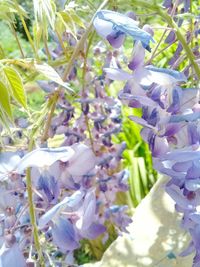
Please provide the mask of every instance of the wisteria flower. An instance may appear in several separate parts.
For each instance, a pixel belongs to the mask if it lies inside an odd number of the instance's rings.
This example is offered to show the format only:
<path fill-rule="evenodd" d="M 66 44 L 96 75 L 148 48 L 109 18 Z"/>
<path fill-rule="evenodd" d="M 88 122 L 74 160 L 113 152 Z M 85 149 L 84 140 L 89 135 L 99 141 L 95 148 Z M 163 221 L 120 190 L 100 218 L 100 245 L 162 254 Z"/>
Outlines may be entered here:
<path fill-rule="evenodd" d="M 0 250 L 0 267 L 26 267 L 26 264 L 25 259 L 22 252 L 19 247 L 19 246 L 16 241 L 15 243 L 15 238 L 13 238 L 12 244 L 9 245 L 9 246 L 4 243 Z M 9 238 L 8 235 L 7 238 Z"/>
<path fill-rule="evenodd" d="M 130 35 L 135 40 L 139 40 L 142 44 L 145 49 L 150 50 L 150 46 L 149 45 L 150 41 L 154 41 L 151 35 L 138 27 L 138 22 L 127 16 L 113 11 L 107 10 L 102 10 L 97 12 L 94 19 L 93 24 L 98 34 L 104 38 L 106 38 L 113 47 L 118 48 L 122 45 L 124 41 L 125 35 Z"/>

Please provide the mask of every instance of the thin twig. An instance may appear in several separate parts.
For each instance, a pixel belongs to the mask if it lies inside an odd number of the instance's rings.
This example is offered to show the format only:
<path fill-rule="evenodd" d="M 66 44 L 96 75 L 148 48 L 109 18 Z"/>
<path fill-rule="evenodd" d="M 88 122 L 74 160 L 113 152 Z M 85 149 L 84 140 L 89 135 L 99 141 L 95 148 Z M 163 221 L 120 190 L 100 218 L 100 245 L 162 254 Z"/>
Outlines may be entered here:
<path fill-rule="evenodd" d="M 20 51 L 22 58 L 25 58 L 22 47 L 20 43 L 19 39 L 16 32 L 12 23 L 10 23 L 11 31 L 12 31 L 15 38 Z"/>
<path fill-rule="evenodd" d="M 32 188 L 31 173 L 31 168 L 28 168 L 26 171 L 26 183 L 28 198 L 29 209 L 30 219 L 31 224 L 33 228 L 33 234 L 35 246 L 36 250 L 38 254 L 39 264 L 40 262 L 40 267 L 45 267 L 45 264 L 41 246 L 40 247 L 39 235 L 36 220 L 35 209 L 35 205 L 34 205 Z M 32 151 L 34 143 L 33 136 L 29 143 L 29 151 Z"/>
<path fill-rule="evenodd" d="M 164 37 L 167 32 L 168 28 L 167 30 L 166 28 L 162 35 L 160 39 L 153 52 L 152 53 L 151 57 L 150 58 L 147 63 L 147 65 L 151 63 L 153 58 L 157 51 L 160 46 L 161 42 L 163 41 Z M 170 15 L 172 17 L 174 16 L 176 8 L 177 8 L 178 2 L 180 0 L 177 0 L 174 5 Z"/>

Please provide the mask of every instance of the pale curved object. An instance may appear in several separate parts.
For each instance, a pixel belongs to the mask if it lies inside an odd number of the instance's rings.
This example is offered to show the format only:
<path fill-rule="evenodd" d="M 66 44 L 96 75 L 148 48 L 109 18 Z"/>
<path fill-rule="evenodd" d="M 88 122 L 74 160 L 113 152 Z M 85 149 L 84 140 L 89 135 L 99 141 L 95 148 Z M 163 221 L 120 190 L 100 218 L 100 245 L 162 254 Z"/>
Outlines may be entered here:
<path fill-rule="evenodd" d="M 168 178 L 161 177 L 154 186 L 150 192 L 136 209 L 134 213 L 132 224 L 128 228 L 130 234 L 124 234 L 116 239 L 104 254 L 102 259 L 100 262 L 89 264 L 85 264 L 84 267 L 132 267 L 191 267 L 192 265 L 193 254 L 186 257 L 182 257 L 178 256 L 181 251 L 186 248 L 190 240 L 190 238 L 186 232 L 180 228 L 181 215 L 176 212 L 174 208 L 174 203 L 164 190 L 164 185 Z"/>

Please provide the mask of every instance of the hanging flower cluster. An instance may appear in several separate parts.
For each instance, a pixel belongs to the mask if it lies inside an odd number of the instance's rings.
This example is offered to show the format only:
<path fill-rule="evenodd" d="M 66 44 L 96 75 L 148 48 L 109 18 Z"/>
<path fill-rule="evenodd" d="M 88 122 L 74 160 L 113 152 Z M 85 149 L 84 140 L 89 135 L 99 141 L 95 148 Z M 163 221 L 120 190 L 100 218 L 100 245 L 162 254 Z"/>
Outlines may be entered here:
<path fill-rule="evenodd" d="M 121 102 L 132 108 L 142 108 L 142 118 L 130 116 L 130 119 L 143 126 L 141 133 L 142 137 L 149 145 L 152 152 L 155 168 L 171 178 L 165 189 L 175 201 L 177 210 L 183 213 L 183 227 L 191 233 L 192 239 L 188 252 L 196 249 L 196 256 L 194 260 L 194 267 L 198 267 L 200 260 L 200 243 L 198 235 L 200 227 L 200 191 L 199 172 L 200 166 L 199 157 L 200 153 L 199 142 L 200 138 L 198 120 L 200 116 L 199 96 L 197 89 L 182 89 L 181 84 L 186 82 L 186 77 L 183 73 L 170 69 L 164 69 L 144 64 L 145 50 L 151 52 L 150 43 L 154 42 L 152 29 L 146 24 L 141 30 L 134 14 L 130 12 L 125 15 L 106 10 L 100 10 L 94 17 L 93 24 L 97 32 L 115 48 L 120 48 L 123 44 L 127 35 L 133 38 L 133 54 L 123 70 L 118 51 L 108 52 L 101 45 L 97 45 L 94 50 L 95 58 L 103 53 L 105 57 L 104 74 L 96 74 L 93 65 L 94 61 L 86 59 L 89 46 L 89 41 L 80 51 L 80 58 L 75 61 L 66 80 L 70 84 L 76 89 L 76 98 L 71 96 L 66 97 L 66 92 L 59 87 L 53 82 L 39 81 L 39 86 L 48 94 L 47 99 L 57 96 L 56 108 L 47 130 L 47 136 L 43 138 L 38 134 L 34 141 L 37 148 L 28 153 L 27 145 L 30 141 L 27 134 L 23 150 L 15 152 L 8 151 L 0 153 L 0 257 L 0 267 L 14 267 L 33 266 L 40 255 L 36 250 L 35 227 L 39 232 L 39 238 L 43 252 L 43 258 L 48 267 L 54 262 L 60 267 L 63 261 L 66 266 L 74 263 L 73 254 L 83 239 L 91 240 L 101 236 L 104 243 L 108 238 L 107 227 L 108 221 L 114 225 L 116 232 L 127 231 L 126 227 L 131 221 L 127 214 L 127 206 L 117 205 L 117 194 L 127 190 L 128 171 L 122 169 L 122 154 L 127 144 L 114 144 L 112 137 L 121 131 Z M 48 51 L 53 60 L 59 60 L 66 52 L 57 37 L 51 32 L 51 36 L 57 46 Z M 107 88 L 113 80 L 125 81 L 125 86 L 119 93 L 119 100 L 109 95 Z M 14 131 L 19 140 L 29 125 L 26 120 L 19 120 L 16 124 L 21 128 Z M 63 42 L 68 43 L 68 47 L 74 47 L 77 41 L 74 35 L 67 32 L 61 36 Z M 59 148 L 50 148 L 49 139 L 55 140 L 60 137 Z M 2 141 L 4 145 L 9 145 L 12 140 L 6 137 Z M 57 68 L 58 74 L 64 74 L 63 66 Z M 35 216 L 36 226 L 31 224 L 31 216 Z M 36 210 L 30 215 L 31 203 Z M 31 180 L 30 185 L 27 181 L 28 176 Z M 58 251 L 62 257 L 57 257 Z M 30 186 L 32 190 L 32 197 L 30 193 Z"/>
<path fill-rule="evenodd" d="M 126 34 L 130 35 L 135 39 L 132 56 L 128 65 L 129 72 L 119 68 L 103 68 L 108 79 L 126 81 L 124 88 L 119 93 L 119 99 L 131 108 L 142 108 L 142 117 L 130 116 L 130 119 L 143 126 L 141 134 L 144 140 L 148 143 L 152 153 L 155 169 L 171 178 L 166 187 L 166 191 L 176 203 L 176 211 L 183 213 L 182 227 L 191 234 L 192 240 L 187 250 L 181 254 L 186 255 L 196 250 L 193 266 L 198 267 L 200 264 L 200 240 L 199 238 L 200 226 L 200 141 L 199 122 L 200 114 L 199 93 L 198 89 L 181 88 L 181 84 L 186 83 L 186 78 L 184 74 L 174 70 L 159 68 L 149 65 L 145 65 L 144 61 L 145 49 L 149 48 L 149 41 L 154 39 L 149 35 L 153 33 L 146 25 L 143 29 L 149 32 L 144 34 L 142 30 L 137 30 L 138 34 L 136 37 L 132 32 L 132 28 L 136 29 L 137 27 L 131 18 L 127 18 L 123 15 L 107 11 L 100 11 L 97 15 L 94 21 L 94 25 L 100 35 L 104 37 L 115 47 L 115 43 L 110 42 L 110 36 L 114 36 L 115 41 Z"/>
<path fill-rule="evenodd" d="M 30 216 L 28 212 L 25 173 L 26 168 L 31 168 L 32 189 L 34 197 L 34 201 L 39 229 L 45 234 L 45 238 L 53 243 L 66 257 L 65 261 L 67 265 L 73 263 L 73 251 L 81 246 L 79 241 L 83 239 L 93 239 L 106 232 L 105 221 L 111 221 L 116 225 L 116 230 L 121 231 L 126 231 L 126 227 L 131 221 L 125 213 L 126 207 L 114 205 L 117 191 L 127 191 L 127 184 L 128 172 L 120 170 L 119 165 L 121 158 L 121 154 L 124 148 L 122 146 L 116 147 L 109 142 L 108 146 L 102 151 L 103 147 L 97 144 L 99 155 L 95 155 L 91 148 L 81 143 L 73 142 L 75 143 L 67 147 L 53 148 L 40 148 L 28 153 L 5 152 L 0 154 L 1 204 L 1 240 L 2 244 L 0 258 L 2 262 L 2 266 L 27 266 L 23 254 L 32 243 L 32 237 L 30 225 Z"/>
<path fill-rule="evenodd" d="M 27 153 L 26 149 L 16 152 L 0 152 L 0 174 L 1 196 L 0 202 L 1 212 L 1 238 L 0 261 L 2 267 L 22 267 L 35 262 L 37 256 L 33 243 L 33 233 L 29 211 L 27 190 L 28 186 L 26 178 L 26 172 L 29 167 L 32 185 L 33 203 L 35 207 L 35 214 L 40 237 L 42 241 L 41 246 L 44 252 L 43 256 L 46 263 L 49 264 L 49 256 L 53 262 L 64 261 L 66 265 L 74 264 L 73 252 L 81 246 L 82 239 L 94 240 L 101 235 L 102 242 L 106 242 L 109 237 L 108 228 L 111 223 L 118 235 L 125 230 L 131 220 L 127 214 L 128 207 L 124 205 L 118 205 L 116 201 L 118 192 L 128 191 L 128 171 L 122 168 L 122 153 L 126 147 L 126 143 L 114 144 L 111 137 L 121 131 L 121 104 L 119 100 L 109 96 L 104 87 L 110 81 L 104 77 L 93 75 L 91 63 L 87 62 L 77 62 L 67 77 L 68 81 L 81 88 L 76 98 L 67 99 L 65 91 L 60 89 L 55 115 L 52 119 L 48 134 L 48 138 L 60 137 L 60 148 L 49 148 L 48 142 L 44 142 L 39 138 L 35 141 L 39 148 Z M 56 83 L 43 81 L 38 81 L 39 86 L 51 96 L 57 89 Z M 116 54 L 105 51 L 105 67 L 118 66 Z M 57 60 L 63 52 L 57 40 L 57 47 L 50 51 Z M 85 74 L 80 83 L 76 68 L 79 63 L 83 65 L 82 69 Z M 70 45 L 74 45 L 72 36 L 67 36 L 66 40 Z M 3 141 L 5 146 L 10 144 L 10 140 L 5 137 Z M 27 128 L 27 122 L 19 120 L 16 125 L 25 123 Z M 96 47 L 93 54 L 97 54 L 100 47 Z M 60 259 L 55 258 L 59 250 Z M 50 256 L 48 252 L 58 251 Z M 58 68 L 58 72 L 62 72 L 63 68 Z"/>

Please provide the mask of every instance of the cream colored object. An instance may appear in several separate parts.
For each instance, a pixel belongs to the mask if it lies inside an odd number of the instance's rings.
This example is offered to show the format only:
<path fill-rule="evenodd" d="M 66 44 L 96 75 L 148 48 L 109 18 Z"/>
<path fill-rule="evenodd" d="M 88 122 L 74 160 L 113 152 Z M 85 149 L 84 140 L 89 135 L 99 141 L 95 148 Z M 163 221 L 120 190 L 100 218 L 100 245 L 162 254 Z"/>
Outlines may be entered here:
<path fill-rule="evenodd" d="M 83 265 L 86 267 L 144 267 L 148 266 L 153 267 L 191 267 L 193 255 L 182 258 L 177 255 L 186 247 L 189 242 L 189 237 L 180 227 L 181 215 L 178 215 L 174 208 L 174 203 L 168 195 L 164 191 L 164 185 L 166 181 L 166 178 L 160 178 L 151 191 L 136 209 L 133 217 L 133 221 L 128 230 L 130 234 L 123 234 L 123 236 L 117 238 L 105 253 L 101 261 L 97 263 Z"/>

